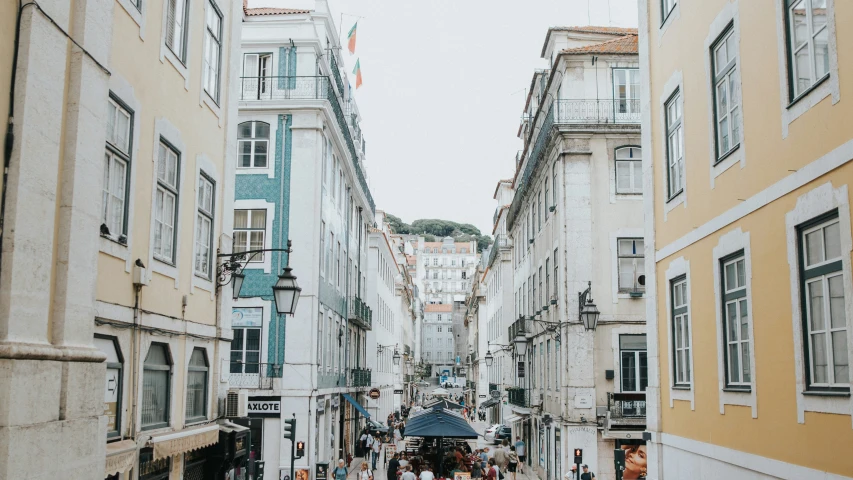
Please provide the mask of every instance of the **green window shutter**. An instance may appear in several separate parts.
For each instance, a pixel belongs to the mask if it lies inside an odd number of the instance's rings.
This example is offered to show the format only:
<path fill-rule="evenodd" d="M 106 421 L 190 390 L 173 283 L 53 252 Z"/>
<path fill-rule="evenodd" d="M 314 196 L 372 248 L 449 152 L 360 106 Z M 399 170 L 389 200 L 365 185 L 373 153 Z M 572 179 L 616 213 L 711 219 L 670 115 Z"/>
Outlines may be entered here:
<path fill-rule="evenodd" d="M 279 48 L 278 63 L 278 88 L 281 89 L 287 88 L 286 81 L 286 77 L 289 75 L 287 65 L 288 67 L 288 57 L 290 52 L 290 48 L 281 47 Z"/>

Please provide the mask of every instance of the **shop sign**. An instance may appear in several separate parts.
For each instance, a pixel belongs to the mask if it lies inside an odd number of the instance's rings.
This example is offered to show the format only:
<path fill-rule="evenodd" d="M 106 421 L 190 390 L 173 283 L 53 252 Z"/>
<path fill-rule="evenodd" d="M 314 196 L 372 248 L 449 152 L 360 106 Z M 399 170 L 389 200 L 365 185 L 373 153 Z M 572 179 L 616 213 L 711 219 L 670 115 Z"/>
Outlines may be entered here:
<path fill-rule="evenodd" d="M 480 397 L 478 398 L 484 399 L 488 396 L 484 394 L 482 394 L 478 396 Z"/>
<path fill-rule="evenodd" d="M 117 412 L 120 378 L 120 369 L 114 368 L 106 368 L 106 375 L 105 396 L 104 405 L 104 413 L 107 417 L 107 432 L 113 432 L 117 430 Z"/>
<path fill-rule="evenodd" d="M 402 389 L 395 389 L 394 392 L 394 394 L 403 394 L 404 392 L 404 390 Z"/>
<path fill-rule="evenodd" d="M 321 414 L 325 412 L 325 396 L 321 396 L 317 398 L 317 404 L 316 412 Z"/>
<path fill-rule="evenodd" d="M 375 400 L 380 398 L 381 394 L 380 390 L 377 388 L 372 388 L 369 392 L 369 396 L 370 398 Z"/>
<path fill-rule="evenodd" d="M 269 400 L 268 397 L 260 399 L 249 399 L 248 404 L 248 415 L 264 415 L 277 417 L 281 415 L 280 400 Z"/>
<path fill-rule="evenodd" d="M 328 476 L 327 474 L 328 470 L 328 463 L 318 462 L 315 467 L 315 480 L 327 480 Z"/>
<path fill-rule="evenodd" d="M 232 307 L 232 327 L 262 327 L 263 319 L 263 307 Z"/>

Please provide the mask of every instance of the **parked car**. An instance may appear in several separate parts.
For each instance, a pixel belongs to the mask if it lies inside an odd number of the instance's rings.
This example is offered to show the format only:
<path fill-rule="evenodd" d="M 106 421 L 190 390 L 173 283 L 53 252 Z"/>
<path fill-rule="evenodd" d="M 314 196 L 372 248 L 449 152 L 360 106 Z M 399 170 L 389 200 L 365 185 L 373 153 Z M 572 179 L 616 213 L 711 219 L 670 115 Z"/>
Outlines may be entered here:
<path fill-rule="evenodd" d="M 503 425 L 499 424 L 495 424 L 486 429 L 484 433 L 484 437 L 485 441 L 495 443 L 495 434 Z"/>
<path fill-rule="evenodd" d="M 368 432 L 371 436 L 378 432 L 383 438 L 388 434 L 389 430 L 388 426 L 384 425 L 382 422 L 378 422 L 371 419 L 366 419 L 366 425 L 368 429 Z"/>
<path fill-rule="evenodd" d="M 499 443 L 505 439 L 509 441 L 512 439 L 512 432 L 510 426 L 502 425 L 496 432 L 494 435 L 494 443 Z"/>

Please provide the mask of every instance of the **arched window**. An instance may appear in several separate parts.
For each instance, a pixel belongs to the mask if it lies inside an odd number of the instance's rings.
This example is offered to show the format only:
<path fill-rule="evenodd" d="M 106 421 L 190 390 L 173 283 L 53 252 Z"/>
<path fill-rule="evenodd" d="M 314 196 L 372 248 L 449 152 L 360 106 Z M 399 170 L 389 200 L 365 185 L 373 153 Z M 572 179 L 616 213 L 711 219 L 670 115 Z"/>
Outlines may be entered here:
<path fill-rule="evenodd" d="M 266 168 L 268 165 L 268 160 L 270 129 L 269 124 L 261 121 L 247 121 L 238 125 L 238 168 Z"/>
<path fill-rule="evenodd" d="M 143 394 L 141 416 L 143 430 L 148 429 L 160 428 L 168 426 L 169 418 L 171 360 L 167 345 L 153 342 L 144 361 L 143 384 Z"/>
<path fill-rule="evenodd" d="M 616 193 L 621 194 L 642 194 L 642 152 L 641 147 L 631 146 L 629 147 L 620 147 L 615 150 L 615 165 Z"/>
<path fill-rule="evenodd" d="M 206 418 L 208 366 L 207 360 L 203 349 L 199 348 L 195 348 L 192 353 L 188 367 L 187 378 L 186 422 L 202 420 Z"/>

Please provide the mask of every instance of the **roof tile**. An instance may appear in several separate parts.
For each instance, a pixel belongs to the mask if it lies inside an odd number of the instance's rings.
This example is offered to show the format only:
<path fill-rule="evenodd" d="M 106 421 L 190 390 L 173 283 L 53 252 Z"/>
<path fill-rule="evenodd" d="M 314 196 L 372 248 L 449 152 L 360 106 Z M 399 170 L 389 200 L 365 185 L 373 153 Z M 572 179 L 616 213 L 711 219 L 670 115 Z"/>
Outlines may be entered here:
<path fill-rule="evenodd" d="M 309 10 L 300 9 L 278 8 L 265 7 L 255 8 L 248 8 L 248 0 L 243 0 L 243 11 L 246 16 L 278 15 L 297 14 L 306 14 L 312 12 Z"/>
<path fill-rule="evenodd" d="M 562 54 L 576 55 L 593 54 L 634 55 L 638 54 L 638 37 L 634 34 L 630 34 L 608 41 L 588 46 L 572 48 L 562 50 Z"/>

